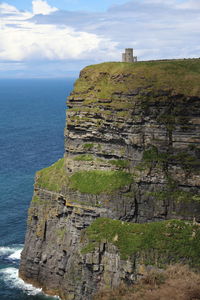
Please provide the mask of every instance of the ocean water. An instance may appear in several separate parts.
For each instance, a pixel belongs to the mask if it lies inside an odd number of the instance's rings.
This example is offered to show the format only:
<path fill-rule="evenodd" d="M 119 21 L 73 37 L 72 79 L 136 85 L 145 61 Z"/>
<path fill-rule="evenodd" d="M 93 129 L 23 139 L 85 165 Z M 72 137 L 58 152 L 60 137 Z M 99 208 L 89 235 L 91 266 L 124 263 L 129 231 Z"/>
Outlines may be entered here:
<path fill-rule="evenodd" d="M 42 294 L 40 290 L 24 283 L 18 276 L 18 270 L 20 255 L 23 246 L 26 227 L 27 212 L 32 196 L 33 191 L 34 175 L 37 170 L 48 166 L 64 155 L 64 143 L 63 134 L 65 123 L 66 98 L 73 87 L 74 79 L 42 79 L 10 80 L 0 80 L 0 300 L 32 300 L 53 299 Z"/>

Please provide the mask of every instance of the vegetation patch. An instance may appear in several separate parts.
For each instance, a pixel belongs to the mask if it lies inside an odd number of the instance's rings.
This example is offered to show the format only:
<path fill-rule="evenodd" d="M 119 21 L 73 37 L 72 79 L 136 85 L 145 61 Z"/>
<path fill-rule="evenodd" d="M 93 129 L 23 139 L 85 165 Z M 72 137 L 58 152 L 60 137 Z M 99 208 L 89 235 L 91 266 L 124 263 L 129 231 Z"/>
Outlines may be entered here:
<path fill-rule="evenodd" d="M 193 266 L 200 267 L 200 226 L 189 221 L 177 220 L 172 220 L 141 224 L 128 223 L 117 220 L 114 220 L 106 218 L 98 218 L 87 228 L 85 232 L 89 242 L 87 246 L 81 251 L 84 253 L 91 251 L 103 240 L 113 244 L 119 249 L 122 259 L 126 259 L 133 255 L 140 254 L 143 259 L 145 264 L 156 264 L 160 266 L 167 263 L 186 262 Z"/>
<path fill-rule="evenodd" d="M 36 184 L 38 187 L 52 191 L 59 192 L 61 191 L 63 186 L 67 185 L 68 181 L 68 177 L 64 168 L 64 158 L 63 158 L 59 160 L 51 166 L 47 168 L 45 168 L 41 170 L 36 173 Z"/>
<path fill-rule="evenodd" d="M 152 145 L 151 147 L 143 152 L 142 162 L 137 166 L 137 168 L 142 170 L 143 167 L 153 168 L 156 167 L 161 167 L 164 171 L 169 164 L 173 164 L 178 165 L 188 174 L 193 171 L 194 172 L 200 169 L 200 160 L 193 154 L 189 152 L 191 152 L 188 148 L 188 151 L 184 151 L 177 153 L 160 152 L 156 147 Z"/>
<path fill-rule="evenodd" d="M 83 145 L 83 149 L 89 151 L 90 149 L 91 151 L 94 146 L 94 144 L 92 143 L 86 143 Z"/>
<path fill-rule="evenodd" d="M 188 172 L 193 171 L 194 171 L 200 168 L 200 159 L 199 159 L 193 155 L 185 151 L 184 152 L 180 152 L 174 155 L 171 155 L 170 157 L 171 161 L 172 161 L 181 166 L 182 166 L 183 169 Z"/>
<path fill-rule="evenodd" d="M 163 200 L 169 199 L 173 200 L 176 203 L 189 203 L 193 201 L 198 202 L 200 203 L 200 195 L 198 194 L 193 193 L 189 191 L 185 191 L 178 188 L 178 187 L 175 189 L 170 189 L 170 186 L 168 190 L 164 190 L 148 193 L 149 196 L 153 196 L 154 197 L 158 200 L 165 201 Z"/>
<path fill-rule="evenodd" d="M 82 155 L 78 155 L 74 157 L 74 160 L 77 161 L 93 161 L 94 159 L 93 155 L 87 154 L 80 154 Z"/>
<path fill-rule="evenodd" d="M 123 187 L 130 184 L 133 180 L 131 174 L 125 172 L 119 171 L 108 171 L 94 170 L 92 171 L 82 171 L 74 173 L 69 179 L 70 181 L 70 187 L 73 189 L 80 191 L 82 193 L 92 194 L 111 193 L 114 191 Z"/>
<path fill-rule="evenodd" d="M 122 168 L 128 168 L 129 166 L 129 161 L 127 160 L 123 160 L 120 159 L 116 160 L 109 160 L 109 163 L 117 167 Z"/>
<path fill-rule="evenodd" d="M 105 289 L 101 290 L 94 296 L 94 300 L 136 300 L 140 299 L 145 300 L 167 299 L 174 300 L 189 300 L 196 299 L 196 300 L 200 298 L 200 274 L 195 272 L 190 269 L 187 265 L 176 264 L 174 265 L 168 265 L 165 270 L 153 269 L 149 270 L 146 274 L 135 283 L 131 285 L 120 284 L 120 286 L 110 289 Z"/>
<path fill-rule="evenodd" d="M 151 146 L 147 151 L 146 149 L 143 153 L 143 156 L 142 161 L 149 167 L 153 167 L 157 165 L 157 164 L 161 165 L 166 162 L 167 162 L 168 158 L 168 154 L 166 153 L 162 153 L 158 151 L 157 147 L 153 146 Z"/>
<path fill-rule="evenodd" d="M 130 94 L 138 88 L 144 88 L 150 92 L 154 93 L 161 90 L 172 92 L 178 94 L 184 94 L 190 96 L 199 96 L 200 90 L 199 86 L 200 64 L 200 59 L 192 59 L 190 60 L 173 60 L 146 62 L 137 62 L 136 64 L 119 62 L 111 62 L 88 66 L 82 70 L 80 78 L 76 81 L 74 89 L 74 94 L 84 94 L 86 99 L 90 99 L 96 102 L 96 99 L 114 99 L 116 95 Z M 112 101 L 112 105 L 115 105 L 116 101 Z M 126 106 L 126 100 L 123 104 Z"/>
<path fill-rule="evenodd" d="M 117 111 L 116 113 L 117 117 L 122 118 L 130 118 L 131 116 L 130 111 L 126 110 L 122 110 L 124 111 Z"/>
<path fill-rule="evenodd" d="M 134 192 L 127 192 L 122 195 L 129 198 L 133 198 L 134 196 Z"/>
<path fill-rule="evenodd" d="M 40 202 L 40 198 L 36 195 L 34 195 L 32 199 L 33 204 L 34 203 L 36 203 Z"/>
<path fill-rule="evenodd" d="M 67 229 L 65 228 L 60 228 L 58 229 L 57 229 L 56 233 L 59 238 L 62 239 L 63 239 L 67 231 Z"/>

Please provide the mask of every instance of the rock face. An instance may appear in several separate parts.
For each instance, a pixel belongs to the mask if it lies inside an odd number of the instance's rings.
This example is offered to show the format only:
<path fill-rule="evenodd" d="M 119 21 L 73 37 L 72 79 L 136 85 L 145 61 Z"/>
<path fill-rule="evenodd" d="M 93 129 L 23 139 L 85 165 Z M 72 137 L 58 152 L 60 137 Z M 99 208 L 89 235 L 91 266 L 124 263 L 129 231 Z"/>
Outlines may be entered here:
<path fill-rule="evenodd" d="M 39 171 L 36 175 L 34 195 L 30 206 L 25 245 L 21 259 L 20 276 L 25 280 L 43 288 L 46 293 L 58 295 L 63 299 L 90 300 L 97 289 L 116 286 L 122 281 L 130 284 L 141 272 L 140 268 L 143 264 L 141 253 L 136 252 L 121 256 L 118 245 L 120 237 L 115 228 L 110 239 L 105 235 L 95 244 L 88 244 L 89 240 L 95 242 L 95 234 L 89 237 L 87 233 L 93 221 L 107 218 L 134 223 L 157 222 L 164 225 L 163 220 L 178 219 L 200 221 L 200 88 L 199 84 L 200 74 L 200 60 L 186 60 L 182 61 L 153 62 L 132 64 L 126 63 L 108 63 L 87 67 L 82 70 L 71 94 L 68 98 L 67 121 L 65 132 L 65 157 L 48 168 Z M 196 229 L 188 225 L 195 240 Z M 164 261 L 171 259 L 166 253 Z"/>

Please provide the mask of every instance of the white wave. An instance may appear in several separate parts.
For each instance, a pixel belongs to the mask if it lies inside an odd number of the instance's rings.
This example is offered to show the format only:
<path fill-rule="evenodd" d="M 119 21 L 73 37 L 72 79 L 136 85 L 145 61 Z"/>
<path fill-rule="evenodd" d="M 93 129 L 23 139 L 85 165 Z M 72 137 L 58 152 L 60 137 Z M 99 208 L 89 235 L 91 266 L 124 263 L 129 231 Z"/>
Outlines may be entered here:
<path fill-rule="evenodd" d="M 46 296 L 49 300 L 52 299 L 61 299 L 58 297 L 50 297 L 42 292 L 42 289 L 36 288 L 30 284 L 25 283 L 22 279 L 18 277 L 18 270 L 17 268 L 9 267 L 10 268 L 0 269 L 0 275 L 6 284 L 10 288 L 14 288 L 23 290 L 27 295 L 35 296 L 35 295 L 39 294 L 45 297 L 46 299 Z"/>
<path fill-rule="evenodd" d="M 14 246 L 6 247 L 0 247 L 0 256 L 7 256 L 8 259 L 15 260 L 19 260 L 20 258 L 21 252 L 23 248 L 23 245 L 12 245 Z"/>
<path fill-rule="evenodd" d="M 8 268 L 2 269 L 0 270 L 0 274 L 2 277 L 4 281 L 10 288 L 14 288 L 21 289 L 29 295 L 36 295 L 40 293 L 41 293 L 41 289 L 39 289 L 34 287 L 30 284 L 26 284 L 23 280 L 18 277 L 18 270 L 19 269 L 10 267 Z"/>
<path fill-rule="evenodd" d="M 0 256 L 5 255 L 7 255 L 13 253 L 13 249 L 9 247 L 0 247 Z"/>
<path fill-rule="evenodd" d="M 20 260 L 20 256 L 21 256 L 22 249 L 18 249 L 20 250 L 16 250 L 15 252 L 8 256 L 8 259 L 15 260 Z"/>

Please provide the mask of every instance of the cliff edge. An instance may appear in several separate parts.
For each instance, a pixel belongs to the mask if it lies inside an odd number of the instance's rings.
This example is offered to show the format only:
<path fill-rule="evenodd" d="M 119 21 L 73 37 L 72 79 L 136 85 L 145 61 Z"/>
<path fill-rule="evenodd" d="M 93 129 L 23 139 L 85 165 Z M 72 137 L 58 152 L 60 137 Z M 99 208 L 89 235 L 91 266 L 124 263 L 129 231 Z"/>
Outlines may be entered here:
<path fill-rule="evenodd" d="M 82 70 L 67 103 L 67 122 L 65 132 L 65 156 L 51 166 L 36 173 L 34 192 L 28 215 L 27 231 L 24 249 L 21 256 L 20 275 L 24 280 L 42 288 L 47 294 L 58 295 L 63 299 L 90 300 L 97 290 L 118 285 L 122 282 L 130 284 L 143 274 L 149 265 L 162 266 L 166 263 L 183 261 L 195 267 L 200 265 L 200 228 L 197 223 L 200 219 L 200 111 L 200 59 L 175 61 L 128 63 L 105 63 L 87 67 Z"/>

